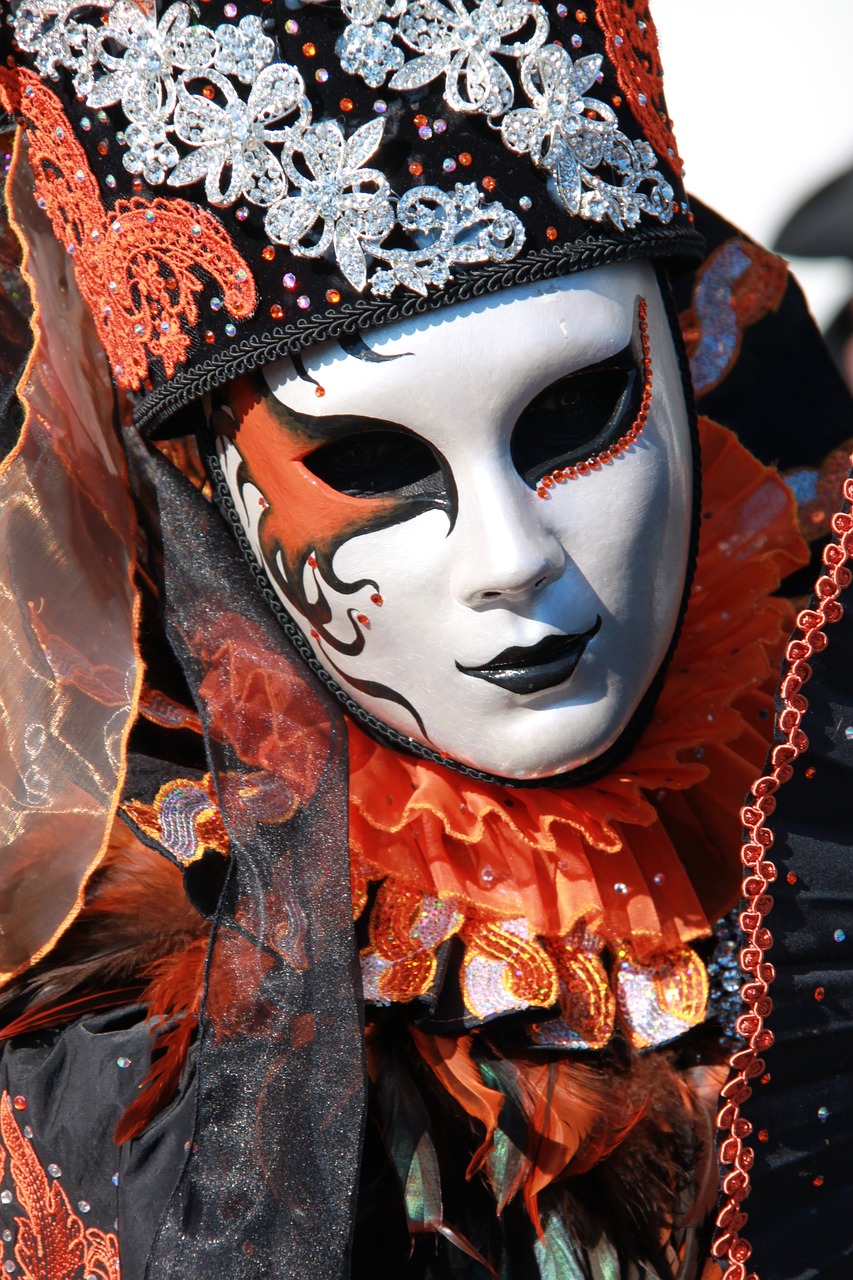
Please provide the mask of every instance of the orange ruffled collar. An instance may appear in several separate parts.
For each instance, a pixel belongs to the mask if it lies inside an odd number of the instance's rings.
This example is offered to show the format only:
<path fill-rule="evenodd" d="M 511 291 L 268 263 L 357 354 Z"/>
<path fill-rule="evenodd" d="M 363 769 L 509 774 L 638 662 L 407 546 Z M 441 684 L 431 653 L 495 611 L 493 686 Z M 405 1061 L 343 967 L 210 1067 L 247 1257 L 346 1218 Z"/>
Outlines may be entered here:
<path fill-rule="evenodd" d="M 494 946 L 481 947 L 484 927 L 501 954 L 536 949 L 551 957 L 538 976 L 538 1007 L 553 1005 L 560 969 L 552 949 L 568 945 L 573 957 L 598 955 L 602 945 L 647 967 L 710 932 L 710 926 L 735 900 L 738 890 L 739 808 L 766 751 L 772 698 L 765 692 L 790 624 L 790 608 L 772 595 L 783 577 L 803 562 L 804 546 L 796 530 L 792 498 L 777 474 L 750 455 L 730 432 L 700 419 L 704 498 L 696 576 L 679 640 L 652 721 L 629 756 L 607 776 L 573 789 L 518 790 L 481 782 L 379 745 L 350 723 L 350 824 L 356 911 L 365 906 L 367 881 L 384 881 L 370 917 L 370 945 L 362 956 L 368 998 L 402 999 L 425 994 L 434 975 L 435 948 L 460 932 L 469 958 L 498 962 Z M 469 1013 L 479 1017 L 476 995 L 469 1001 L 463 972 L 463 993 Z"/>

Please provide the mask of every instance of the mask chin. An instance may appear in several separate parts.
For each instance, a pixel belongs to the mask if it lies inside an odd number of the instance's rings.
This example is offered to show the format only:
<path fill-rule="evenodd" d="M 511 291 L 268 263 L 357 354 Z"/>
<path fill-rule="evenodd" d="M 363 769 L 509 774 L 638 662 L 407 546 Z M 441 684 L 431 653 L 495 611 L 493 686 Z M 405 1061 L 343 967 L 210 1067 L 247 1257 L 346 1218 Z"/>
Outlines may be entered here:
<path fill-rule="evenodd" d="M 214 494 L 253 571 L 257 585 L 278 618 L 290 642 L 319 679 L 359 725 L 376 740 L 417 757 L 431 761 L 477 780 L 520 788 L 550 786 L 571 787 L 586 783 L 610 771 L 631 751 L 649 722 L 669 663 L 677 643 L 695 566 L 699 523 L 699 458 L 696 419 L 686 355 L 665 272 L 657 271 L 664 319 L 671 335 L 675 350 L 674 377 L 680 381 L 687 419 L 692 460 L 693 489 L 689 512 L 689 547 L 684 578 L 671 639 L 626 722 L 594 757 L 576 765 L 542 769 L 542 765 L 514 769 L 512 774 L 482 767 L 482 758 L 478 763 L 476 750 L 467 750 L 461 758 L 417 738 L 386 722 L 376 711 L 361 704 L 358 698 L 318 656 L 316 645 L 311 645 L 303 627 L 278 594 L 248 534 L 221 461 L 214 429 L 209 422 L 199 433 L 200 448 L 212 482 Z"/>

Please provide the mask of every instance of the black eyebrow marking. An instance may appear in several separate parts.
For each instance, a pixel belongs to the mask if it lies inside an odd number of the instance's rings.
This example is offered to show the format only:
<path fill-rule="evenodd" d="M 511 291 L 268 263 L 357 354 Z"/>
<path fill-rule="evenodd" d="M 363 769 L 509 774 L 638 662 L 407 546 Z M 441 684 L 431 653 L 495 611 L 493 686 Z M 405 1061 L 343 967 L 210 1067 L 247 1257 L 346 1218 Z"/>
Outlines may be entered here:
<path fill-rule="evenodd" d="M 414 353 L 379 354 L 367 346 L 360 334 L 356 333 L 351 335 L 344 335 L 338 338 L 338 344 L 345 353 L 366 362 L 379 363 L 391 361 L 411 355 Z"/>
<path fill-rule="evenodd" d="M 294 351 L 291 355 L 291 361 L 300 379 L 312 384 L 316 387 L 320 387 L 320 383 L 317 380 L 307 373 L 300 353 Z"/>

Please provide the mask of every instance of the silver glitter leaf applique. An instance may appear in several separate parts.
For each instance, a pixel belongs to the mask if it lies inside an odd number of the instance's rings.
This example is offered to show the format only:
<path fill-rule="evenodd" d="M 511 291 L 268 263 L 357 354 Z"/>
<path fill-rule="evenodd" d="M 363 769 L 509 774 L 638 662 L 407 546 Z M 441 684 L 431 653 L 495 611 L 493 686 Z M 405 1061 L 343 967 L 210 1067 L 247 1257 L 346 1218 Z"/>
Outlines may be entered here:
<path fill-rule="evenodd" d="M 585 94 L 595 84 L 601 65 L 601 55 L 590 55 L 573 62 L 565 48 L 552 44 L 528 56 L 521 65 L 521 84 L 532 106 L 511 111 L 502 121 L 501 132 L 505 145 L 515 153 L 528 153 L 536 166 L 550 173 L 556 195 L 568 212 L 595 221 L 611 220 L 619 229 L 636 224 L 643 212 L 668 222 L 674 214 L 672 187 L 655 167 L 657 157 L 645 141 L 633 142 L 619 130 L 617 116 L 609 105 Z"/>

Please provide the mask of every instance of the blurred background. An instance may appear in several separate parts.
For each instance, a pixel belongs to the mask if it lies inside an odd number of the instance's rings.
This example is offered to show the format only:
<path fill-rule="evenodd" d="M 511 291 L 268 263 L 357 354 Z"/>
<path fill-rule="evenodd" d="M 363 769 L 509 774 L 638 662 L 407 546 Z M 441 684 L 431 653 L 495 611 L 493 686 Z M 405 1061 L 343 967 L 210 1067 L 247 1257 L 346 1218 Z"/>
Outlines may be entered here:
<path fill-rule="evenodd" d="M 776 239 L 797 209 L 827 183 L 853 167 L 853 0 L 716 0 L 713 4 L 687 0 L 653 0 L 652 8 L 661 46 L 667 102 L 684 162 L 688 189 L 767 247 L 778 247 Z M 831 250 L 833 257 L 821 258 L 788 255 L 818 322 L 826 329 L 853 294 L 853 176 L 802 216 L 785 237 L 810 252 Z"/>

